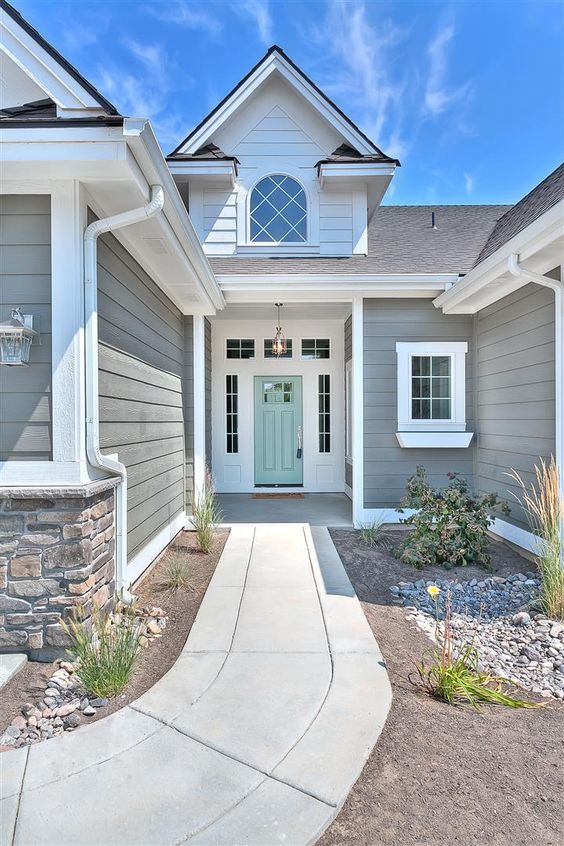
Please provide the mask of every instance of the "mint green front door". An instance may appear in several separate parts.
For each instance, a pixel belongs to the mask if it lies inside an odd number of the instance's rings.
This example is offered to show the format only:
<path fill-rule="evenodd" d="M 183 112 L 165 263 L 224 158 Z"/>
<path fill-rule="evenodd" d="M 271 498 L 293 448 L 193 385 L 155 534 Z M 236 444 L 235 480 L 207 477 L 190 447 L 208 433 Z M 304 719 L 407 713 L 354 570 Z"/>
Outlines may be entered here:
<path fill-rule="evenodd" d="M 288 486 L 301 485 L 303 480 L 302 457 L 298 457 L 298 448 L 302 443 L 302 377 L 255 377 L 255 485 L 279 485 Z"/>

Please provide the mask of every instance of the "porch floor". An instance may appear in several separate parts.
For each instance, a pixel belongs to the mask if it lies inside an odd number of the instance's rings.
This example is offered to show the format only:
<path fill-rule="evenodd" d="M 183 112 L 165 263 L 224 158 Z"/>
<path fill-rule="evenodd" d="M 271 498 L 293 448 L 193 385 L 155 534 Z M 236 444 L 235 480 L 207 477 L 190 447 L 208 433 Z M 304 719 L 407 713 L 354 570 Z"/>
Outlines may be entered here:
<path fill-rule="evenodd" d="M 278 496 L 263 498 L 253 498 L 253 494 L 219 494 L 217 498 L 223 517 L 223 522 L 228 525 L 240 523 L 256 524 L 261 523 L 308 523 L 315 526 L 352 527 L 352 502 L 344 493 L 327 493 L 325 494 L 304 494 L 303 498 Z"/>

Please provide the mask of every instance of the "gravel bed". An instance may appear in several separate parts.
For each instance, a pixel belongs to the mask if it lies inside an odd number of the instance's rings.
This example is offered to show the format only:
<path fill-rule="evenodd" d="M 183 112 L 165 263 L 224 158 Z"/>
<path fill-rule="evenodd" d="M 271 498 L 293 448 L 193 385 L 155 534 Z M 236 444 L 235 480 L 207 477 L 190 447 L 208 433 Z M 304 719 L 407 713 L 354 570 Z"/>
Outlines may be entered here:
<path fill-rule="evenodd" d="M 512 574 L 507 577 L 496 576 L 465 581 L 442 579 L 420 579 L 415 582 L 401 582 L 389 588 L 392 595 L 409 610 L 409 617 L 432 639 L 435 635 L 435 616 L 443 621 L 446 596 L 450 596 L 452 616 L 451 623 L 454 642 L 459 649 L 470 643 L 477 649 L 480 665 L 486 670 L 537 694 L 564 701 L 564 624 L 555 620 L 551 620 L 534 607 L 538 597 L 540 583 L 534 572 Z M 441 591 L 436 601 L 427 593 L 427 588 L 435 584 Z M 444 631 L 443 623 L 439 621 L 439 635 Z"/>

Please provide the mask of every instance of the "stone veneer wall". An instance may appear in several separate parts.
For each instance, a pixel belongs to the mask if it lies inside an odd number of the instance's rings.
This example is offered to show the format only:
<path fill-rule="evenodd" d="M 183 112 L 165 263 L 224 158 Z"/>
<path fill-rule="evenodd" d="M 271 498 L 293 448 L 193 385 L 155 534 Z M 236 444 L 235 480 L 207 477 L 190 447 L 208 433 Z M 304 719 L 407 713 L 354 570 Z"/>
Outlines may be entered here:
<path fill-rule="evenodd" d="M 35 660 L 50 660 L 62 654 L 69 643 L 60 621 L 67 618 L 76 606 L 82 605 L 88 618 L 94 603 L 101 609 L 112 602 L 115 593 L 114 482 L 105 480 L 81 488 L 0 490 L 0 652 L 19 651 L 27 652 Z"/>

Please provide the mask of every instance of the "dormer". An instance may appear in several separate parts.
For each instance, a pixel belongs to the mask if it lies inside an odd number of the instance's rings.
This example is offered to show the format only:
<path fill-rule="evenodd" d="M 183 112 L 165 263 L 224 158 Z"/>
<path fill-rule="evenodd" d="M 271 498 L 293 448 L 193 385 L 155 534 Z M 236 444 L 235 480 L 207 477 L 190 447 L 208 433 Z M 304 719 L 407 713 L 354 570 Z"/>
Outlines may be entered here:
<path fill-rule="evenodd" d="M 367 253 L 367 224 L 382 198 L 400 162 L 385 155 L 276 45 L 168 157 L 169 166 L 188 207 L 193 222 L 208 255 L 349 255 Z"/>

